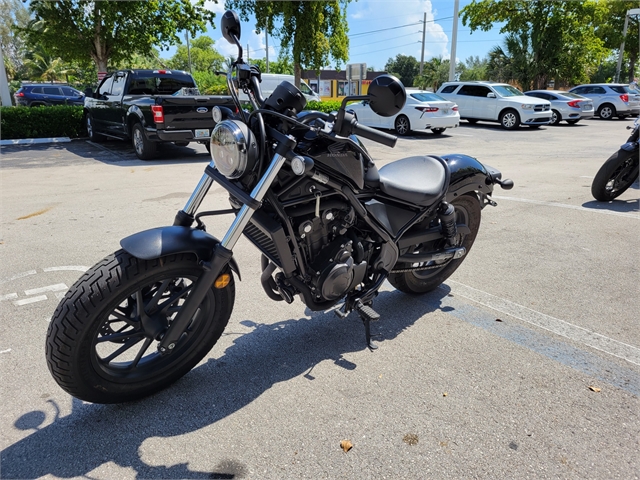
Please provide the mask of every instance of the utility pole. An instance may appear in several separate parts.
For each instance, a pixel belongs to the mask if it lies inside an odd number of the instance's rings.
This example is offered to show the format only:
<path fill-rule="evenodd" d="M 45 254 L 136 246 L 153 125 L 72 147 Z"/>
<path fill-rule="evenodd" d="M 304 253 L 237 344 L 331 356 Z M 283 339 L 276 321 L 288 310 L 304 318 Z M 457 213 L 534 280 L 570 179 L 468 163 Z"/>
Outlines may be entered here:
<path fill-rule="evenodd" d="M 625 19 L 623 29 L 623 37 L 619 52 L 616 71 L 615 78 L 615 83 L 619 83 L 620 78 L 620 74 L 625 45 L 625 43 L 627 32 L 629 16 L 628 11 L 625 15 Z"/>
<path fill-rule="evenodd" d="M 188 62 L 189 72 L 192 73 L 192 68 L 190 51 L 189 34 L 188 29 L 185 33 L 186 42 L 187 46 L 188 54 Z"/>
<path fill-rule="evenodd" d="M 457 40 L 458 20 L 459 4 L 459 0 L 455 0 L 454 6 L 453 27 L 452 32 L 451 51 L 449 73 L 449 81 L 454 81 L 455 79 L 456 52 Z"/>
<path fill-rule="evenodd" d="M 422 49 L 421 53 L 421 57 L 419 74 L 421 75 L 423 74 L 424 56 L 425 45 L 426 25 L 426 12 L 424 12 L 423 21 Z"/>
<path fill-rule="evenodd" d="M 8 81 L 4 64 L 2 49 L 2 45 L 0 45 L 0 95 L 1 105 L 6 106 L 12 106 L 11 96 L 8 84 Z"/>
<path fill-rule="evenodd" d="M 269 73 L 269 51 L 268 40 L 268 36 L 269 18 L 267 18 L 267 22 L 265 30 L 265 35 L 266 55 L 266 73 Z"/>
<path fill-rule="evenodd" d="M 247 43 L 247 63 L 250 63 L 250 56 L 249 43 Z"/>

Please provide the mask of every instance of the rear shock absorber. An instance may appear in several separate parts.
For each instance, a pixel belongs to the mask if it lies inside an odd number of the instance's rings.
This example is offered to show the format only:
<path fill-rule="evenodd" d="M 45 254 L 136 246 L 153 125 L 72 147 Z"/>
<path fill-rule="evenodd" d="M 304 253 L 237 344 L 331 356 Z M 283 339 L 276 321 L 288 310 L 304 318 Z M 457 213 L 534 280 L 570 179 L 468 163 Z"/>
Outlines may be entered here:
<path fill-rule="evenodd" d="M 457 230 L 454 206 L 443 201 L 438 208 L 438 215 L 441 225 L 442 232 L 449 246 L 453 246 L 455 243 L 455 239 L 457 235 Z"/>

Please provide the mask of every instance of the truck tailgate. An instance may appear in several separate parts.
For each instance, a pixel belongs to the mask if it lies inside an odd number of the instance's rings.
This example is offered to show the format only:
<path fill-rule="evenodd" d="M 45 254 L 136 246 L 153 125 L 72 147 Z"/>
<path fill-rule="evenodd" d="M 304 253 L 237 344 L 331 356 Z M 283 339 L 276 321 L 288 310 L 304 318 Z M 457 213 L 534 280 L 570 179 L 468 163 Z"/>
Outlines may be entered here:
<path fill-rule="evenodd" d="M 224 106 L 236 110 L 231 96 L 157 96 L 155 104 L 162 105 L 164 113 L 164 130 L 181 130 L 212 129 L 215 124 L 213 120 L 211 111 L 214 106 Z"/>

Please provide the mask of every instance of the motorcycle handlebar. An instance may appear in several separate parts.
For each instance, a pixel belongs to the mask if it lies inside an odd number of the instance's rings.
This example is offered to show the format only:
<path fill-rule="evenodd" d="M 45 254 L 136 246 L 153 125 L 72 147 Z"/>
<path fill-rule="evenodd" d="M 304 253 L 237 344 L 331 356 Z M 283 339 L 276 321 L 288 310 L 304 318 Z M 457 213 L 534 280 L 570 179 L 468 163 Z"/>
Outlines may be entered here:
<path fill-rule="evenodd" d="M 357 135 L 359 135 L 368 139 L 382 144 L 392 148 L 395 147 L 397 140 L 397 136 L 376 130 L 370 127 L 359 124 L 354 118 L 352 125 L 352 132 Z"/>

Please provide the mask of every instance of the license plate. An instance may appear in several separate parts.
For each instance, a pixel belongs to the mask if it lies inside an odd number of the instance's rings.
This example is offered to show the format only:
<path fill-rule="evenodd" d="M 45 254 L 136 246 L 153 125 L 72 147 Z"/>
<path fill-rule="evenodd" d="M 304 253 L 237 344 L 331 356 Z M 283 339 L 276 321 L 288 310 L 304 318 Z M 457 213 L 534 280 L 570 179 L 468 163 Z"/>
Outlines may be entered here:
<path fill-rule="evenodd" d="M 582 107 L 583 110 L 591 110 L 593 108 L 592 104 L 583 104 Z"/>
<path fill-rule="evenodd" d="M 444 108 L 443 111 L 444 114 L 448 114 L 449 113 L 449 109 L 448 108 Z"/>
<path fill-rule="evenodd" d="M 204 138 L 209 137 L 209 129 L 196 129 L 195 132 L 195 138 Z"/>

